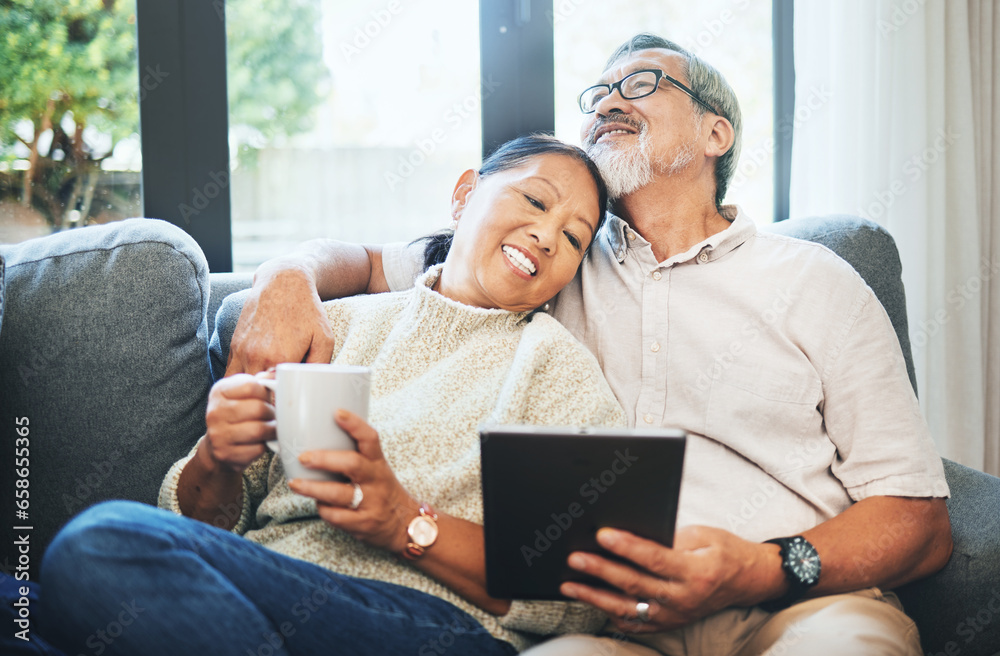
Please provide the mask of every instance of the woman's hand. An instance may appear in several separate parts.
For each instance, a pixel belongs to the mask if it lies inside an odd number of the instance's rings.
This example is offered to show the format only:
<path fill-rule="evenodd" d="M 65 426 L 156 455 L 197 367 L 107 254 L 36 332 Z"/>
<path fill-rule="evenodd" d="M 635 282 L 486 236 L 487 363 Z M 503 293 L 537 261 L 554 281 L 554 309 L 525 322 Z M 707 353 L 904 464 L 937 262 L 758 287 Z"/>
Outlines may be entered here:
<path fill-rule="evenodd" d="M 206 415 L 207 432 L 199 447 L 198 454 L 208 468 L 219 468 L 235 472 L 241 472 L 266 451 L 265 442 L 276 439 L 275 414 L 269 390 L 258 381 L 257 377 L 246 374 L 239 374 L 216 381 L 210 392 Z M 273 370 L 257 375 L 261 377 L 273 378 Z"/>
<path fill-rule="evenodd" d="M 306 467 L 345 475 L 351 482 L 318 481 L 294 479 L 288 483 L 294 492 L 316 499 L 319 516 L 333 526 L 370 545 L 398 554 L 404 552 L 407 542 L 407 525 L 419 513 L 419 504 L 414 501 L 400 484 L 383 456 L 377 431 L 358 416 L 345 410 L 337 410 L 335 420 L 357 443 L 359 451 L 327 450 L 315 450 L 302 453 L 298 459 Z M 360 485 L 364 498 L 355 510 L 350 508 L 356 485 Z"/>

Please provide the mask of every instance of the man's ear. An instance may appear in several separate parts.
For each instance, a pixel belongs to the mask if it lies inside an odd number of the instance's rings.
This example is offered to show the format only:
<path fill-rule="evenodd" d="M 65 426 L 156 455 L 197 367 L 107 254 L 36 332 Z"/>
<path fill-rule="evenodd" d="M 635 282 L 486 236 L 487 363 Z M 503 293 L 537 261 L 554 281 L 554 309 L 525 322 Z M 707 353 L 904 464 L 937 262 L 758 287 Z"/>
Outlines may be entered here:
<path fill-rule="evenodd" d="M 706 157 L 720 157 L 730 150 L 733 146 L 735 139 L 735 131 L 732 125 L 726 118 L 719 116 L 715 116 L 711 128 L 705 152 Z"/>
<path fill-rule="evenodd" d="M 479 177 L 478 172 L 472 169 L 467 169 L 460 177 L 454 188 L 451 205 L 451 215 L 453 220 L 457 221 L 461 216 L 468 201 L 469 196 L 476 186 Z"/>

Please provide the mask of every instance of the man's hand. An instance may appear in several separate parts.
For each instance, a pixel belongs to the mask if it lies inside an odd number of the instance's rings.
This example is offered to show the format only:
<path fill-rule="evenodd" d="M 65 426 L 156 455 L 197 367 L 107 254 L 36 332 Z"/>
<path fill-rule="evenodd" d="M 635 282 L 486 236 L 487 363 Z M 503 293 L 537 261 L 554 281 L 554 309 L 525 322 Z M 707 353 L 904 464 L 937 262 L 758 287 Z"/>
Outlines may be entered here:
<path fill-rule="evenodd" d="M 308 362 L 327 363 L 331 361 L 334 345 L 333 334 L 314 281 L 306 272 L 292 268 L 265 275 L 257 274 L 255 283 L 244 305 L 230 344 L 226 376 L 241 373 L 255 374 L 283 362 Z"/>
<path fill-rule="evenodd" d="M 621 631 L 635 633 L 658 632 L 681 627 L 730 606 L 750 606 L 769 596 L 778 596 L 784 583 L 777 545 L 752 543 L 721 529 L 697 526 L 678 529 L 672 549 L 624 531 L 602 528 L 597 535 L 599 544 L 610 552 L 635 563 L 637 567 L 613 561 L 592 553 L 575 552 L 569 556 L 570 567 L 605 580 L 619 591 L 600 589 L 578 583 L 564 583 L 560 589 L 566 596 L 586 602 L 606 612 Z M 649 602 L 650 621 L 640 623 L 636 621 L 636 604 L 640 601 Z"/>

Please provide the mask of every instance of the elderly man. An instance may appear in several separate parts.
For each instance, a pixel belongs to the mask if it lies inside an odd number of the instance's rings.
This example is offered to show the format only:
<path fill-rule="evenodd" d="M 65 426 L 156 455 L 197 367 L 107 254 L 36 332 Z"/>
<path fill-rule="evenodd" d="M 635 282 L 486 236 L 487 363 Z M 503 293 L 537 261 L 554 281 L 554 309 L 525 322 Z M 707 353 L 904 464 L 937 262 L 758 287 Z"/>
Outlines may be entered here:
<path fill-rule="evenodd" d="M 581 94 L 583 143 L 604 173 L 613 196 L 613 213 L 573 282 L 551 302 L 549 310 L 595 353 L 616 395 L 635 424 L 677 426 L 690 433 L 674 548 L 603 528 L 598 541 L 616 560 L 585 552 L 570 555 L 570 566 L 608 581 L 610 589 L 566 582 L 561 592 L 606 611 L 614 636 L 566 636 L 532 649 L 532 654 L 759 654 L 920 654 L 917 630 L 888 589 L 935 572 L 947 562 L 952 546 L 945 502 L 949 490 L 907 377 L 900 347 L 883 308 L 853 269 L 820 245 L 758 232 L 742 209 L 721 204 L 737 162 L 741 124 L 739 107 L 730 86 L 716 70 L 670 41 L 642 33 L 613 53 L 596 85 Z M 319 297 L 406 287 L 421 267 L 417 247 L 364 248 L 318 241 L 303 254 L 261 265 L 235 335 L 229 371 L 258 370 L 282 360 L 329 361 L 331 346 Z"/>

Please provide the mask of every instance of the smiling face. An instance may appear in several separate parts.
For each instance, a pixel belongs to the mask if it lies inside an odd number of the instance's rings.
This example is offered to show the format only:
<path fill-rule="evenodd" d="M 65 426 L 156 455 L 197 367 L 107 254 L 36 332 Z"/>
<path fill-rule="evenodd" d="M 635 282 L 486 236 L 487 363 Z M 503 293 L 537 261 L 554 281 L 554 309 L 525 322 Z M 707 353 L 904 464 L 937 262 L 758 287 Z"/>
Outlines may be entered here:
<path fill-rule="evenodd" d="M 661 79 L 658 91 L 642 98 L 627 100 L 616 90 L 598 103 L 593 114 L 587 114 L 581 130 L 581 143 L 599 167 L 609 187 L 609 195 L 614 199 L 627 195 L 649 184 L 659 175 L 673 176 L 694 162 L 700 145 L 701 114 L 688 95 Z M 659 48 L 638 51 L 617 61 L 597 79 L 597 83 L 613 83 L 638 70 L 659 69 L 686 85 L 683 57 L 676 52 Z"/>
<path fill-rule="evenodd" d="M 596 230 L 603 208 L 599 207 L 597 186 L 584 163 L 566 155 L 546 154 L 531 158 L 523 165 L 481 177 L 470 169 L 461 177 L 453 195 L 453 214 L 459 221 L 437 290 L 447 297 L 477 307 L 524 311 L 539 307 L 561 290 L 574 276 Z"/>

